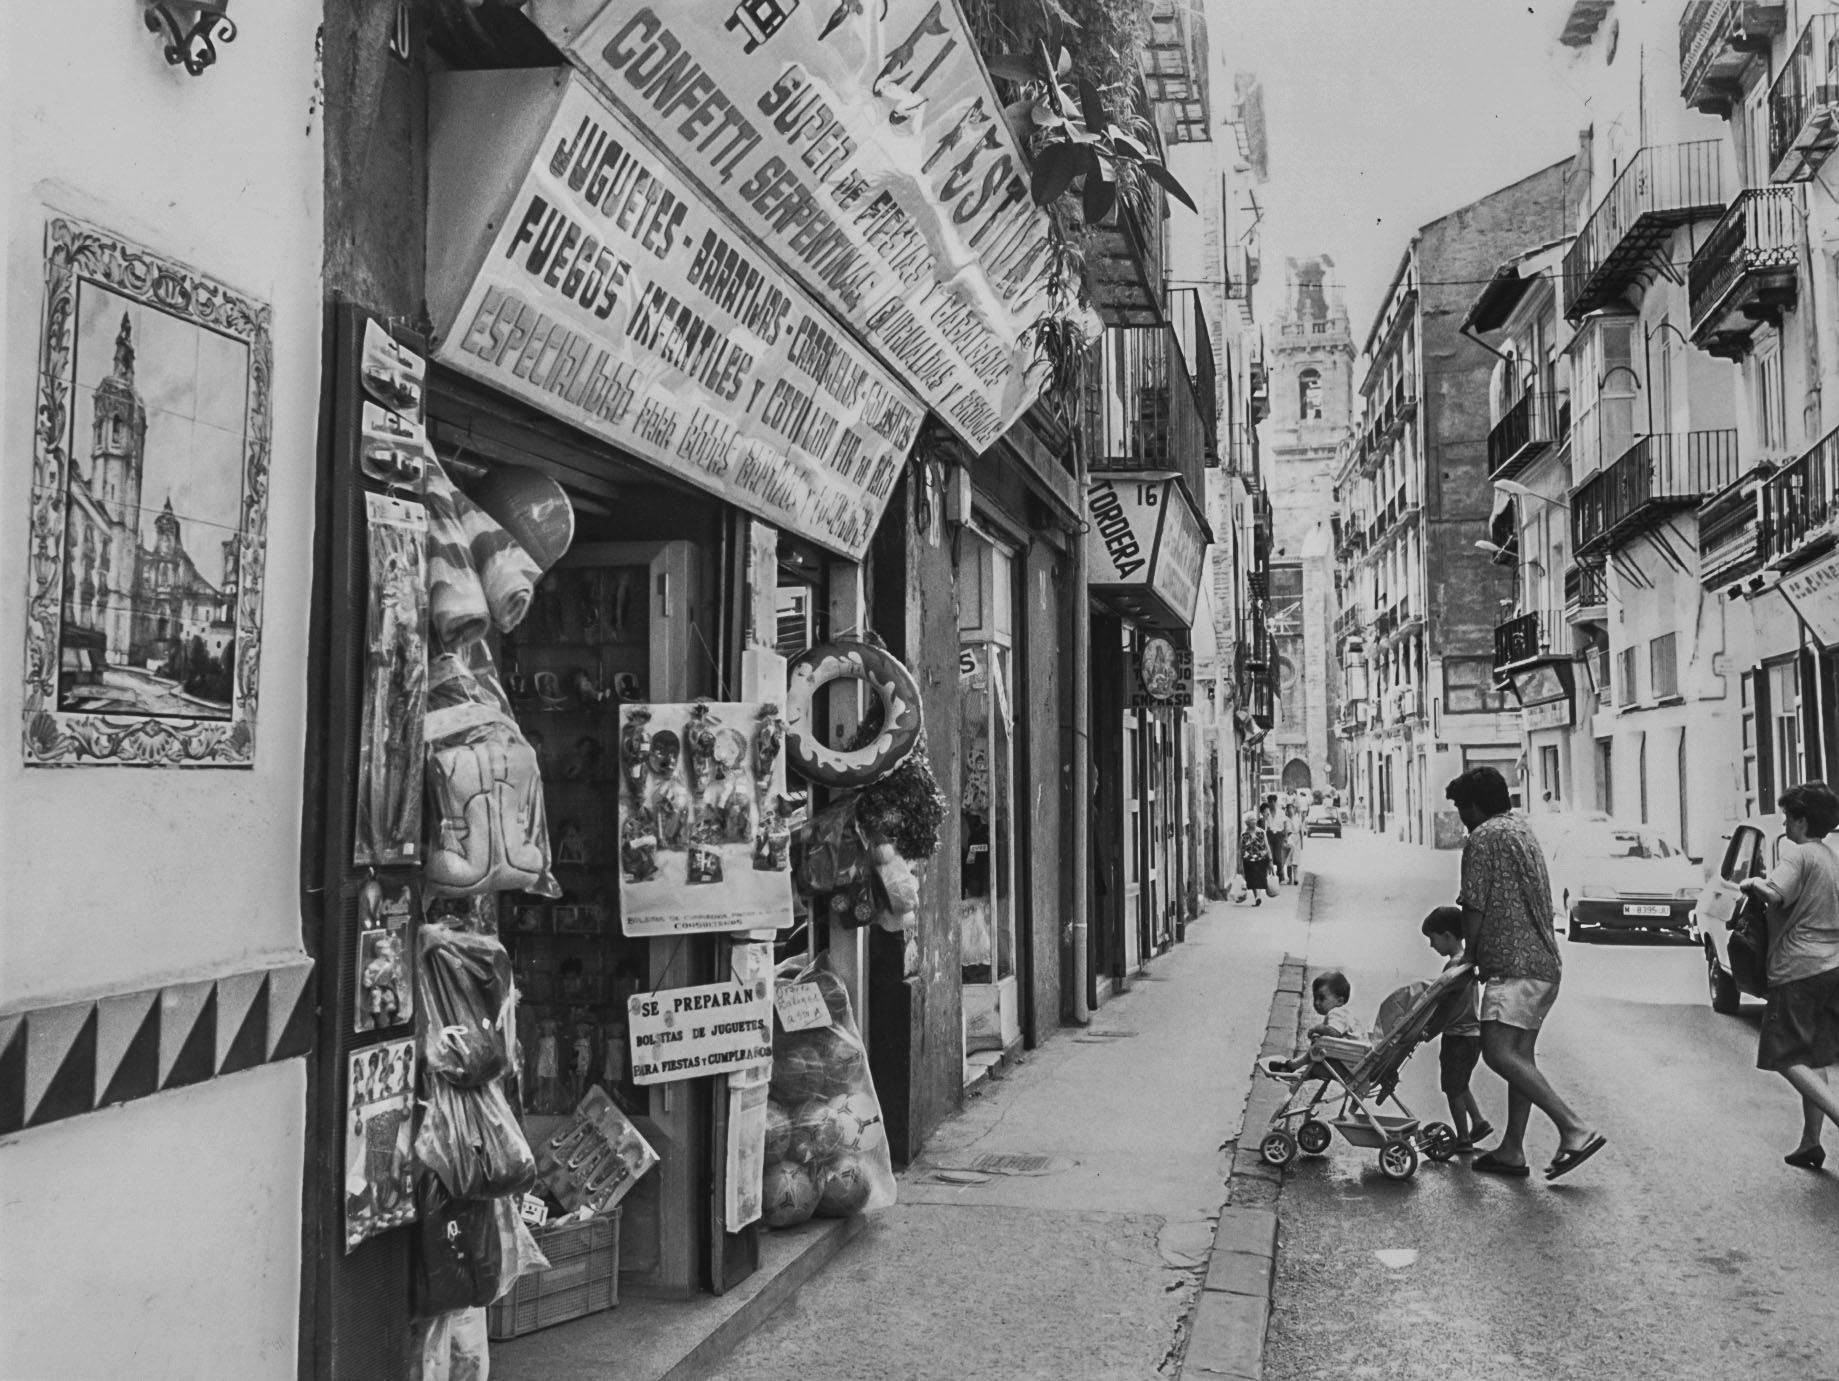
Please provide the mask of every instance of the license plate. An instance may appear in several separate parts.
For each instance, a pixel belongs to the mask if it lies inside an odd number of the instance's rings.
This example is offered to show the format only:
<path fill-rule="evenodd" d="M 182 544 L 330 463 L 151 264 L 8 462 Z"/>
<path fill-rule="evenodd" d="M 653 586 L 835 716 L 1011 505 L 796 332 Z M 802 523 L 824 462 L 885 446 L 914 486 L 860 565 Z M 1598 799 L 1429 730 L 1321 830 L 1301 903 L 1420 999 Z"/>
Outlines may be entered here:
<path fill-rule="evenodd" d="M 1669 915 L 1671 908 L 1665 905 L 1655 904 L 1625 904 L 1622 908 L 1622 913 L 1627 916 L 1662 917 Z"/>

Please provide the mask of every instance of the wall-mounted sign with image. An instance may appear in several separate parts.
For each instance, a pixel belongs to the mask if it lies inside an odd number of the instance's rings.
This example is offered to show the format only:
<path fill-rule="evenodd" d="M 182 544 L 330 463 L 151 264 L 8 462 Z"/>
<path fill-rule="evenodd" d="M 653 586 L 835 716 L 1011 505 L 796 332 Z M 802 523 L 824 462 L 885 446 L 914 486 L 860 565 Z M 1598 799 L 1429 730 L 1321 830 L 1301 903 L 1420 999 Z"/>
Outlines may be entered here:
<path fill-rule="evenodd" d="M 53 215 L 47 225 L 46 298 L 40 349 L 30 522 L 24 741 L 27 765 L 252 766 L 254 753 L 268 485 L 271 358 L 269 307 L 174 261 L 83 222 Z"/>
<path fill-rule="evenodd" d="M 1152 708 L 1166 706 L 1191 706 L 1193 702 L 1193 656 L 1191 650 L 1167 637 L 1157 635 L 1143 640 L 1136 657 L 1136 683 L 1131 696 L 1131 708 Z"/>

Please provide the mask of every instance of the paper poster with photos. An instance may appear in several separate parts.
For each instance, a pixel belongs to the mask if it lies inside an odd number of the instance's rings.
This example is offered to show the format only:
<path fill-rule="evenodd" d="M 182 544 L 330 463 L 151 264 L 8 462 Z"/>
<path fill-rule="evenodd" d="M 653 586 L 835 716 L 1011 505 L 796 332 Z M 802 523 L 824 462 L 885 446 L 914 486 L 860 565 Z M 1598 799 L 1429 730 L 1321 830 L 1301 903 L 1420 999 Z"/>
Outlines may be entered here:
<path fill-rule="evenodd" d="M 416 1214 L 413 1184 L 415 1164 L 411 1147 L 415 1054 L 413 1037 L 352 1050 L 348 1056 L 345 1212 L 347 1253 L 372 1236 L 414 1221 Z"/>
<path fill-rule="evenodd" d="M 28 765 L 250 767 L 254 757 L 270 457 L 271 307 L 99 227 L 54 214 L 47 221 L 45 306 L 39 343 L 25 608 L 24 757 Z"/>
<path fill-rule="evenodd" d="M 619 738 L 620 895 L 623 932 L 629 937 L 782 928 L 792 925 L 789 807 L 785 801 L 784 721 L 778 704 L 699 701 L 693 704 L 638 704 L 621 706 Z"/>

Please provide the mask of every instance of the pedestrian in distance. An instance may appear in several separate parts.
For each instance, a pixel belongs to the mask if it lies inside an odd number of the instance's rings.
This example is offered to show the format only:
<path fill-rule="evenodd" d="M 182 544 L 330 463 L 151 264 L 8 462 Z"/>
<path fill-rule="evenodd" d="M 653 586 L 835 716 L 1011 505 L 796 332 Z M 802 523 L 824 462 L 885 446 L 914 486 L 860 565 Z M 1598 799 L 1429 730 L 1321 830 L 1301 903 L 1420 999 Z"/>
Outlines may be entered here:
<path fill-rule="evenodd" d="M 1778 800 L 1786 835 L 1775 868 L 1764 878 L 1747 878 L 1740 884 L 1745 895 L 1767 904 L 1766 1009 L 1759 1036 L 1757 1067 L 1780 1073 L 1802 1098 L 1803 1128 L 1799 1145 L 1783 1159 L 1791 1166 L 1819 1171 L 1826 1159 L 1821 1137 L 1824 1120 L 1839 1122 L 1839 1105 L 1826 1071 L 1839 1057 L 1839 858 L 1829 837 L 1839 825 L 1839 796 L 1824 782 L 1808 782 L 1788 789 Z"/>
<path fill-rule="evenodd" d="M 1280 883 L 1289 881 L 1289 820 L 1277 797 L 1273 795 L 1267 799 L 1266 812 L 1266 827 L 1269 840 L 1270 852 L 1276 881 Z"/>
<path fill-rule="evenodd" d="M 1547 1179 L 1561 1178 L 1602 1149 L 1607 1139 L 1586 1124 L 1556 1092 L 1536 1063 L 1536 1038 L 1560 991 L 1561 963 L 1553 931 L 1550 885 L 1541 849 L 1525 817 L 1513 812 L 1511 794 L 1498 769 L 1482 766 L 1469 769 L 1449 782 L 1445 791 L 1468 831 L 1461 858 L 1459 903 L 1464 913 L 1465 954 L 1477 967 L 1482 986 L 1479 1010 L 1483 1059 L 1508 1085 L 1508 1117 L 1500 1144 L 1470 1164 L 1474 1170 L 1518 1179 L 1530 1174 L 1523 1145 L 1531 1109 L 1536 1106 L 1552 1120 L 1560 1135 L 1559 1150 L 1544 1172 Z"/>
<path fill-rule="evenodd" d="M 1481 1035 L 1478 987 L 1472 975 L 1446 999 L 1448 1006 L 1442 1009 L 1450 1014 L 1440 1040 L 1440 1086 L 1447 1100 L 1456 1137 L 1455 1153 L 1470 1153 L 1495 1130 L 1482 1114 L 1471 1088 L 1471 1079 L 1481 1057 Z M 1440 906 L 1429 912 L 1420 928 L 1433 950 L 1445 959 L 1445 971 L 1464 963 L 1464 913 L 1459 906 Z"/>
<path fill-rule="evenodd" d="M 1255 904 L 1261 907 L 1265 894 L 1276 897 L 1277 889 L 1271 878 L 1271 861 L 1267 834 L 1258 812 L 1246 812 L 1242 827 L 1240 842 L 1241 866 L 1247 888 Z"/>
<path fill-rule="evenodd" d="M 1297 884 L 1300 865 L 1300 856 L 1304 848 L 1305 836 L 1300 815 L 1294 803 L 1285 805 L 1285 822 L 1284 835 L 1286 851 L 1285 860 L 1287 882 Z"/>

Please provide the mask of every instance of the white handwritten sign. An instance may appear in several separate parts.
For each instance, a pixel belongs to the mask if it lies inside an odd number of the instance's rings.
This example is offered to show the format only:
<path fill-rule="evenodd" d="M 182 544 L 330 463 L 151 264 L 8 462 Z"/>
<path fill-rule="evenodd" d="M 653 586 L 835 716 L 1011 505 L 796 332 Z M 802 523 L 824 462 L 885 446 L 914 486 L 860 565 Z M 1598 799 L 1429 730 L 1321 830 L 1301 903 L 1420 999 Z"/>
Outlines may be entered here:
<path fill-rule="evenodd" d="M 440 361 L 646 459 L 774 525 L 859 560 L 885 508 L 924 413 L 920 402 L 805 294 L 737 236 L 704 197 L 665 165 L 580 78 L 534 74 L 458 73 L 442 80 L 435 133 L 437 206 L 431 210 L 430 296 Z M 488 137 L 485 120 L 529 132 L 522 140 Z"/>
<path fill-rule="evenodd" d="M 749 987 L 732 981 L 632 995 L 628 1001 L 628 1023 L 633 1081 L 641 1085 L 672 1081 L 770 1064 L 772 1007 L 765 981 Z"/>
<path fill-rule="evenodd" d="M 972 37 L 952 0 L 875 0 L 871 3 L 738 0 L 694 7 L 662 0 L 611 0 L 582 23 L 579 3 L 537 5 L 534 16 L 574 63 L 784 267 L 867 343 L 976 451 L 985 450 L 1032 404 L 1044 381 L 1020 335 L 1041 313 L 1049 222 L 1029 194 L 1028 172 Z"/>
<path fill-rule="evenodd" d="M 831 1015 L 820 988 L 814 983 L 797 983 L 779 986 L 775 991 L 774 1000 L 781 1025 L 787 1033 L 831 1025 Z"/>

